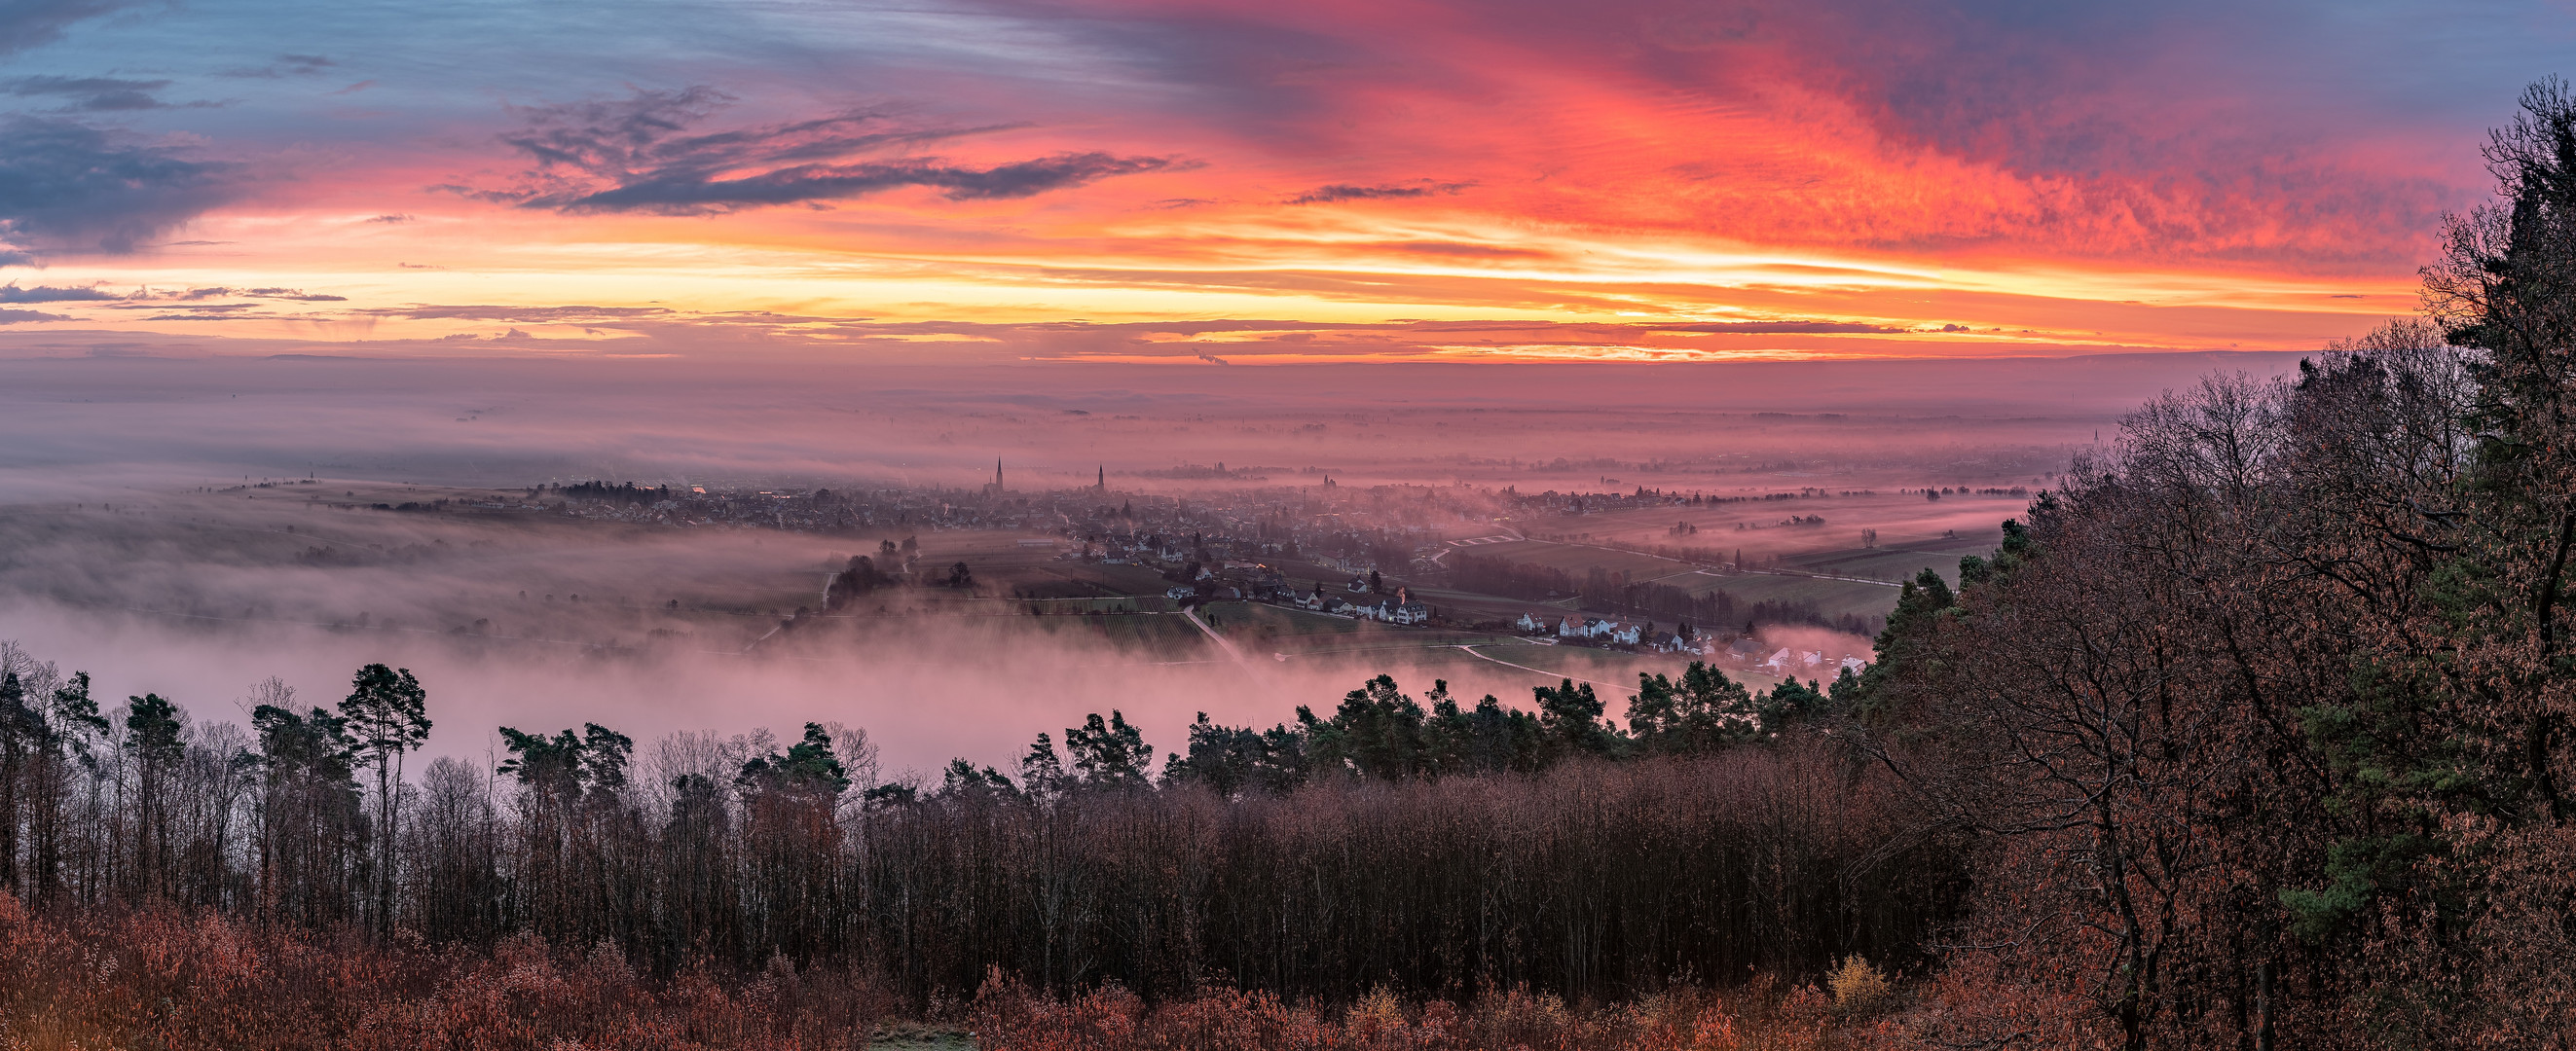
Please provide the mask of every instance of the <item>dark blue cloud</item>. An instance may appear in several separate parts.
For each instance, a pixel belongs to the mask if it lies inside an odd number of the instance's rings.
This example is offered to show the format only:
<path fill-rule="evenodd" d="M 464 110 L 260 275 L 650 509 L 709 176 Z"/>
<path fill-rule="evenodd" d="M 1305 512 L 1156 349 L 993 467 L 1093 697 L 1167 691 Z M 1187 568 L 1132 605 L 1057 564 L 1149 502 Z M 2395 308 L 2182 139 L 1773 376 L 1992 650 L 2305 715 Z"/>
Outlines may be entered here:
<path fill-rule="evenodd" d="M 28 303 L 117 300 L 124 297 L 93 287 L 21 286 L 14 281 L 0 288 L 0 303 Z"/>
<path fill-rule="evenodd" d="M 916 160 L 837 165 L 800 165 L 740 178 L 711 179 L 698 172 L 658 172 L 606 190 L 575 196 L 543 196 L 525 202 L 528 206 L 573 211 L 658 211 L 683 213 L 845 198 L 908 186 L 935 187 L 954 200 L 1018 198 L 1081 185 L 1107 177 L 1169 168 L 1173 163 L 1166 158 L 1116 156 L 1101 152 L 1066 154 L 982 168 Z"/>
<path fill-rule="evenodd" d="M 158 98 L 156 93 L 172 84 L 169 80 L 140 80 L 105 77 L 31 76 L 0 81 L 0 89 L 10 95 L 23 98 L 56 97 L 66 100 L 63 109 L 80 112 L 114 112 L 173 108 L 172 104 Z M 190 103 L 195 107 L 208 107 L 210 103 Z"/>
<path fill-rule="evenodd" d="M 68 27 L 78 22 L 108 14 L 132 5 L 130 0 L 0 0 L 0 55 L 15 53 L 59 41 Z"/>
<path fill-rule="evenodd" d="M 190 159 L 179 149 L 140 141 L 131 136 L 69 120 L 20 116 L 0 121 L 0 231 L 8 245 L 0 250 L 0 264 L 25 264 L 48 252 L 129 252 L 230 198 L 238 191 L 238 167 L 228 163 Z"/>
<path fill-rule="evenodd" d="M 238 78 L 275 79 L 287 76 L 304 76 L 315 75 L 337 66 L 336 62 L 326 56 L 315 54 L 289 54 L 280 54 L 272 64 L 255 67 L 236 67 L 221 71 L 218 75 Z"/>

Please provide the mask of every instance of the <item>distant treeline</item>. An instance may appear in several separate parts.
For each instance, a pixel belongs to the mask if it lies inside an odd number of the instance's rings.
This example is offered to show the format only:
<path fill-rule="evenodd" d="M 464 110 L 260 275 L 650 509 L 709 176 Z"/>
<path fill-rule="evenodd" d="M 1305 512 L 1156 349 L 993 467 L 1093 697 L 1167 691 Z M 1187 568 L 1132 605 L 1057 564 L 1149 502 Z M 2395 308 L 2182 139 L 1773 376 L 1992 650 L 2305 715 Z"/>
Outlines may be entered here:
<path fill-rule="evenodd" d="M 507 758 L 489 769 L 442 757 L 405 776 L 403 761 L 430 729 L 427 689 L 406 671 L 368 665 L 334 707 L 300 705 L 281 683 L 262 687 L 248 734 L 229 723 L 194 724 L 174 702 L 149 694 L 102 713 L 87 684 L 13 648 L 0 651 L 0 886 L 41 910 L 174 903 L 267 924 L 483 947 L 524 932 L 564 945 L 606 944 L 662 973 L 709 965 L 753 972 L 771 958 L 865 968 L 919 999 L 970 996 L 993 964 L 1059 992 L 1114 982 L 1150 995 L 1186 993 L 1211 980 L 1340 999 L 1388 982 L 1438 996 L 1516 982 L 1583 995 L 1633 994 L 1685 974 L 1816 973 L 1850 952 L 1902 961 L 1956 906 L 1962 860 L 1954 837 L 1922 835 L 1895 782 L 1801 730 L 1828 708 L 1829 694 L 1794 682 L 1757 698 L 1711 669 L 1644 678 L 1619 724 L 1588 684 L 1539 688 L 1536 712 L 1454 701 L 1438 686 L 1422 704 L 1381 676 L 1330 711 L 1258 732 L 1199 721 L 1184 754 L 1164 760 L 1118 712 L 1039 739 L 1013 775 L 956 761 L 939 780 L 878 783 L 865 735 L 810 723 L 796 742 L 681 734 L 645 749 L 604 725 L 547 733 L 501 728 Z"/>
<path fill-rule="evenodd" d="M 1627 615 L 1730 631 L 1744 625 L 1809 625 L 1863 635 L 1875 635 L 1883 626 L 1883 618 L 1825 613 L 1809 603 L 1774 600 L 1743 601 L 1721 588 L 1698 594 L 1673 585 L 1656 582 L 1631 583 L 1624 574 L 1593 567 L 1580 582 L 1563 570 L 1491 556 L 1472 555 L 1462 551 L 1448 560 L 1453 585 L 1464 590 L 1534 601 L 1576 596 L 1585 611 Z"/>
<path fill-rule="evenodd" d="M 615 484 L 603 481 L 585 481 L 569 485 L 554 485 L 546 490 L 571 500 L 595 500 L 619 503 L 647 504 L 669 499 L 672 495 L 669 486 L 638 486 L 631 482 Z"/>

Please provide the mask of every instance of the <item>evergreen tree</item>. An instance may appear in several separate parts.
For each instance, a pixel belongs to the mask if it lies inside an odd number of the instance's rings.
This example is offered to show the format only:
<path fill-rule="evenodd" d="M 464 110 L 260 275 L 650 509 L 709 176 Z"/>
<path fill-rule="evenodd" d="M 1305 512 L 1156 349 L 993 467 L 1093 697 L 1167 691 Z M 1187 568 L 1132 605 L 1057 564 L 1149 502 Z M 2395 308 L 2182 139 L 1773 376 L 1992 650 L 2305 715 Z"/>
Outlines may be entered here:
<path fill-rule="evenodd" d="M 1601 719 L 1606 708 L 1589 683 L 1578 684 L 1568 678 L 1557 687 L 1534 687 L 1534 699 L 1539 710 L 1537 718 L 1542 729 L 1546 761 L 1554 762 L 1577 755 L 1604 757 L 1615 755 L 1619 749 L 1619 739 Z"/>
<path fill-rule="evenodd" d="M 827 733 L 819 723 L 805 723 L 803 738 L 783 755 L 775 752 L 748 760 L 742 769 L 737 782 L 749 788 L 817 793 L 836 796 L 849 787 L 850 781 Z"/>
<path fill-rule="evenodd" d="M 1306 740 L 1306 755 L 1317 768 L 1348 772 L 1359 777 L 1393 780 L 1413 778 L 1429 772 L 1424 737 L 1425 709 L 1412 698 L 1402 693 L 1392 676 L 1381 675 L 1345 696 L 1331 720 L 1320 719 L 1305 705 L 1297 709 L 1298 722 Z"/>
<path fill-rule="evenodd" d="M 1050 735 L 1041 732 L 1020 761 L 1021 783 L 1032 797 L 1043 798 L 1058 794 L 1070 785 L 1059 755 Z"/>
<path fill-rule="evenodd" d="M 1070 756 L 1081 785 L 1090 788 L 1142 788 L 1150 785 L 1149 771 L 1155 752 L 1142 738 L 1140 730 L 1125 721 L 1121 712 L 1114 710 L 1106 722 L 1097 713 L 1089 714 L 1083 726 L 1066 729 L 1066 751 Z"/>
<path fill-rule="evenodd" d="M 361 667 L 352 679 L 352 690 L 338 708 L 364 765 L 374 769 L 377 783 L 375 837 L 377 843 L 375 920 L 381 931 L 391 931 L 399 806 L 403 786 L 402 765 L 404 756 L 424 743 L 432 724 L 425 712 L 425 691 L 409 669 L 396 670 L 378 662 Z"/>
<path fill-rule="evenodd" d="M 1449 693 L 1445 681 L 1435 681 L 1435 687 L 1427 696 L 1431 702 L 1431 714 L 1425 725 L 1426 748 L 1433 770 L 1445 777 L 1535 771 L 1543 764 L 1544 731 L 1537 716 L 1515 709 L 1505 709 L 1494 695 L 1487 694 L 1471 709 L 1463 709 Z"/>
<path fill-rule="evenodd" d="M 1007 776 L 990 766 L 978 768 L 963 758 L 955 758 L 943 769 L 942 783 L 936 794 L 939 798 L 947 800 L 962 800 L 1019 799 L 1024 797 L 1018 787 Z"/>
<path fill-rule="evenodd" d="M 348 734 L 345 720 L 318 706 L 301 715 L 279 704 L 261 703 L 252 710 L 252 723 L 258 746 L 257 833 L 261 913 L 307 925 L 321 925 L 342 919 L 361 866 L 364 811 L 355 771 L 357 745 Z M 291 702 L 292 694 L 277 683 L 269 699 Z"/>
<path fill-rule="evenodd" d="M 130 893 L 144 897 L 169 897 L 175 859 L 172 835 L 175 778 L 184 755 L 183 731 L 185 716 L 175 703 L 152 692 L 138 697 L 129 697 L 123 744 L 134 773 L 133 848 Z"/>
<path fill-rule="evenodd" d="M 1640 691 L 1630 697 L 1626 715 L 1630 739 L 1639 750 L 1648 754 L 1703 754 L 1750 738 L 1761 725 L 1754 703 L 1746 688 L 1706 662 L 1693 661 L 1677 682 L 1662 673 L 1639 673 Z"/>

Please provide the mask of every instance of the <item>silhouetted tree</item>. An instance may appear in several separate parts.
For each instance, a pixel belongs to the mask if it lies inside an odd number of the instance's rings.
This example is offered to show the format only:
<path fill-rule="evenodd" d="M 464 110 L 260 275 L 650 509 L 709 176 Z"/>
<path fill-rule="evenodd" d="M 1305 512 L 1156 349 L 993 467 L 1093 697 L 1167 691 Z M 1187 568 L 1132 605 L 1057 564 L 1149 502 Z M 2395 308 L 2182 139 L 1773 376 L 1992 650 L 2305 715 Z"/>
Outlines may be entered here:
<path fill-rule="evenodd" d="M 1096 713 L 1088 714 L 1084 726 L 1066 729 L 1065 746 L 1080 784 L 1087 788 L 1142 788 L 1150 785 L 1149 773 L 1154 757 L 1153 749 L 1142 739 L 1140 730 L 1125 721 L 1121 712 L 1114 710 L 1106 722 Z"/>
<path fill-rule="evenodd" d="M 426 693 L 412 672 L 376 663 L 364 666 L 353 676 L 351 692 L 339 705 L 344 727 L 354 745 L 354 753 L 376 771 L 377 802 L 375 878 L 377 896 L 372 916 L 381 932 L 391 931 L 398 837 L 395 832 L 403 785 L 402 764 L 405 755 L 425 742 L 432 724 L 426 714 Z"/>
<path fill-rule="evenodd" d="M 272 679 L 254 694 L 261 702 L 252 710 L 253 729 L 257 736 L 260 789 L 258 800 L 260 914 L 316 926 L 345 919 L 360 866 L 361 837 L 366 826 L 353 770 L 356 745 L 347 734 L 345 720 L 317 706 L 301 716 L 290 709 L 292 690 Z"/>

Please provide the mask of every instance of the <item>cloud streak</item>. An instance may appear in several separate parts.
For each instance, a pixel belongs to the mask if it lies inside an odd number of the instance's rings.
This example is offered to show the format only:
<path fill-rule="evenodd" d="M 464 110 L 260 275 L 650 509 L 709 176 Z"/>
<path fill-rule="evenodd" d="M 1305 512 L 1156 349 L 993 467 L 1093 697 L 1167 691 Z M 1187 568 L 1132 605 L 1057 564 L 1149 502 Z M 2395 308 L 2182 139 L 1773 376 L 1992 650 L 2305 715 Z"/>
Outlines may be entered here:
<path fill-rule="evenodd" d="M 918 155 L 855 161 L 857 155 L 886 153 L 1003 130 L 1009 125 L 963 128 L 902 128 L 877 112 L 853 111 L 807 120 L 692 134 L 690 130 L 736 100 L 708 86 L 675 90 L 639 90 L 627 99 L 514 108 L 525 124 L 501 140 L 536 162 L 515 187 L 462 190 L 467 196 L 568 213 L 636 211 L 663 214 L 712 214 L 747 208 L 847 199 L 904 187 L 927 187 L 957 201 L 1021 198 L 1118 176 L 1174 168 L 1173 158 L 1086 151 L 980 166 Z"/>
<path fill-rule="evenodd" d="M 119 300 L 123 297 L 92 287 L 21 286 L 14 281 L 0 287 L 0 303 L 34 303 Z"/>
<path fill-rule="evenodd" d="M 157 97 L 157 93 L 173 84 L 171 80 L 141 80 L 105 77 L 29 76 L 0 82 L 0 90 L 19 98 L 52 97 L 63 99 L 65 111 L 93 113 L 136 111 L 178 108 Z M 193 108 L 211 108 L 217 104 L 200 102 L 186 104 Z"/>
<path fill-rule="evenodd" d="M 1439 183 L 1425 181 L 1417 184 L 1383 185 L 1364 185 L 1334 184 L 1322 186 L 1287 199 L 1285 203 L 1295 205 L 1330 203 L 1367 200 L 1399 200 L 1458 194 L 1475 184 L 1464 182 Z"/>

